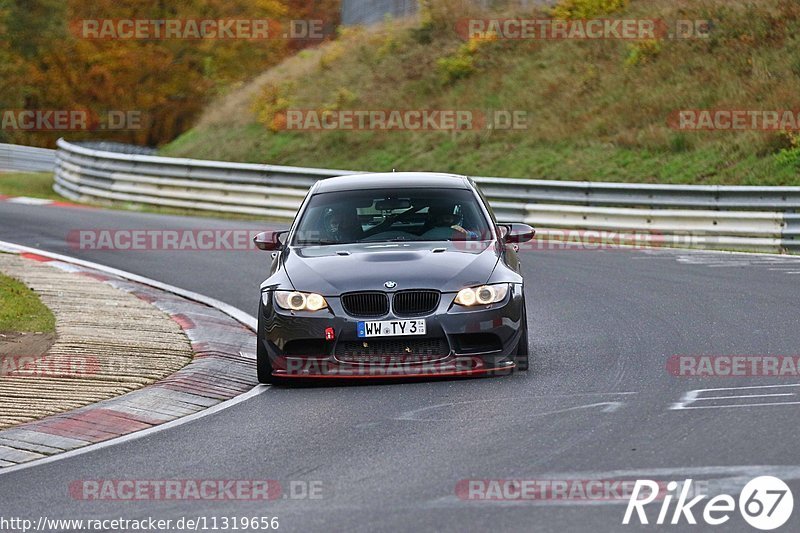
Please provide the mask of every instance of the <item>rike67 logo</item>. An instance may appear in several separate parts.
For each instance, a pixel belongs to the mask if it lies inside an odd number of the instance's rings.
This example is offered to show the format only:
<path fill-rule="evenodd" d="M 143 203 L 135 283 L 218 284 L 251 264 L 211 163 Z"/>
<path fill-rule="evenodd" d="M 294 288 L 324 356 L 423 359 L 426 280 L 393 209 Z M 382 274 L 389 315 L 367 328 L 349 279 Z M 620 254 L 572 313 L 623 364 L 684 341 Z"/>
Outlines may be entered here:
<path fill-rule="evenodd" d="M 686 479 L 682 485 L 675 481 L 670 481 L 667 485 L 667 495 L 659 494 L 659 487 L 664 485 L 651 480 L 637 480 L 629 500 L 622 523 L 626 525 L 631 523 L 634 513 L 640 524 L 650 524 L 645 507 L 656 500 L 660 500 L 660 508 L 654 524 L 662 525 L 670 523 L 674 525 L 682 523 L 697 524 L 696 512 L 706 524 L 715 526 L 725 524 L 736 509 L 737 503 L 733 496 L 726 494 L 719 494 L 707 500 L 704 505 L 699 503 L 709 497 L 701 494 L 689 499 L 692 489 L 692 479 Z M 738 511 L 747 523 L 760 530 L 773 530 L 785 524 L 791 516 L 793 509 L 793 495 L 788 485 L 778 478 L 770 476 L 762 476 L 753 479 L 746 484 L 738 496 Z M 670 514 L 671 503 L 677 498 L 674 508 Z"/>

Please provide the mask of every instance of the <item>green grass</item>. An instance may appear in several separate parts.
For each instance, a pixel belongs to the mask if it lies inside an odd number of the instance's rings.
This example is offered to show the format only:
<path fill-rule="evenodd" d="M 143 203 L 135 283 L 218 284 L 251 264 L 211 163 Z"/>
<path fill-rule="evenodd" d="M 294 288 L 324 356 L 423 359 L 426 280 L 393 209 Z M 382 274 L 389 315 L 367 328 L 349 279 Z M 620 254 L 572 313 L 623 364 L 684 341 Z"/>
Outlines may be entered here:
<path fill-rule="evenodd" d="M 53 177 L 52 173 L 8 173 L 0 172 L 0 194 L 10 196 L 24 196 L 38 198 L 58 200 L 65 200 L 52 189 L 53 181 Z"/>
<path fill-rule="evenodd" d="M 310 140 L 306 133 L 281 134 L 281 146 L 266 147 L 269 136 L 278 137 L 256 126 L 232 128 L 214 133 L 215 143 L 201 143 L 188 147 L 181 137 L 167 149 L 164 153 L 207 159 L 320 167 L 349 170 L 388 171 L 438 171 L 480 176 L 514 177 L 540 179 L 606 181 L 642 183 L 694 184 L 783 185 L 800 185 L 800 170 L 797 166 L 784 164 L 776 156 L 759 157 L 751 155 L 734 159 L 723 150 L 707 147 L 683 153 L 672 154 L 653 150 L 628 148 L 592 143 L 586 145 L 552 144 L 534 145 L 526 139 L 504 142 L 483 142 L 474 138 L 452 139 L 433 132 L 428 139 L 414 139 L 414 134 L 392 133 L 393 142 L 382 142 L 370 148 L 358 149 L 359 139 L 350 139 L 346 142 L 354 149 L 345 149 L 324 139 Z M 370 140 L 365 133 L 358 133 L 363 143 L 368 144 Z M 309 154 L 308 144 L 314 144 L 313 154 Z"/>
<path fill-rule="evenodd" d="M 378 30 L 348 29 L 313 58 L 309 69 L 296 68 L 280 78 L 268 76 L 210 106 L 196 127 L 161 149 L 164 155 L 210 159 L 360 170 L 435 170 L 480 175 L 550 179 L 692 184 L 800 185 L 800 134 L 777 132 L 680 132 L 671 128 L 666 119 L 678 109 L 748 109 L 775 110 L 800 108 L 800 4 L 783 0 L 745 1 L 635 0 L 625 12 L 612 15 L 619 18 L 712 19 L 715 23 L 709 39 L 663 40 L 657 48 L 625 41 L 499 41 L 466 45 L 452 30 L 455 18 L 470 17 L 470 13 L 436 11 L 420 29 L 392 23 Z M 276 129 L 275 117 L 284 109 L 507 109 L 528 111 L 528 128 L 521 131 L 427 132 L 289 132 Z"/>
<path fill-rule="evenodd" d="M 55 330 L 55 319 L 52 313 L 39 299 L 33 291 L 20 282 L 0 273 L 0 332 L 51 332 Z"/>

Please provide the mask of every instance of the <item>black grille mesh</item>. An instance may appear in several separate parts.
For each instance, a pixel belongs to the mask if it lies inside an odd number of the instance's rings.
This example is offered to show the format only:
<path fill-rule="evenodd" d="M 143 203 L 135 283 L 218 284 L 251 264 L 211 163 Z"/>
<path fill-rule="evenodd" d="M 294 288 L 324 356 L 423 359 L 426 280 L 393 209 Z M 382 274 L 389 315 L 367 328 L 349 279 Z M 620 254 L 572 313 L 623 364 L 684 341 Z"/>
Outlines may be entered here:
<path fill-rule="evenodd" d="M 344 294 L 341 299 L 344 309 L 350 316 L 357 317 L 380 317 L 388 314 L 388 298 L 385 293 L 377 292 L 361 292 L 357 293 Z"/>
<path fill-rule="evenodd" d="M 432 312 L 438 307 L 440 296 L 439 292 L 427 290 L 412 290 L 399 292 L 394 295 L 392 307 L 395 313 L 399 316 L 411 316 L 428 314 Z"/>
<path fill-rule="evenodd" d="M 449 346 L 444 338 L 425 338 L 421 339 L 366 339 L 362 341 L 341 341 L 337 343 L 335 355 L 340 361 L 362 363 L 387 364 L 403 362 L 407 363 L 422 362 L 440 359 L 449 354 Z"/>

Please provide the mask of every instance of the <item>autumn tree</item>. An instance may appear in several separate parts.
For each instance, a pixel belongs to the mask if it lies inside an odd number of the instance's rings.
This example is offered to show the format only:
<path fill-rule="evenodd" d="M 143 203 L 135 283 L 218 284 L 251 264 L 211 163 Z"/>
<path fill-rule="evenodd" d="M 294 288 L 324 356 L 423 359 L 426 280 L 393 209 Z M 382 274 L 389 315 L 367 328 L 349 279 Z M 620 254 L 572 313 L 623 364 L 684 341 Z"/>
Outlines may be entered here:
<path fill-rule="evenodd" d="M 52 145 L 59 136 L 112 139 L 141 144 L 156 145 L 169 141 L 188 128 L 207 102 L 233 84 L 256 75 L 282 60 L 294 47 L 278 34 L 262 39 L 161 39 L 87 38 L 81 27 L 82 20 L 144 20 L 268 19 L 272 21 L 291 18 L 327 17 L 338 10 L 338 2 L 312 2 L 296 0 L 80 0 L 0 0 L 0 28 L 3 38 L 0 48 L 0 103 L 4 109 L 78 109 L 91 111 L 94 116 L 103 117 L 110 111 L 140 113 L 144 121 L 141 128 L 115 132 L 26 132 L 4 131 L 5 138 L 27 144 Z"/>

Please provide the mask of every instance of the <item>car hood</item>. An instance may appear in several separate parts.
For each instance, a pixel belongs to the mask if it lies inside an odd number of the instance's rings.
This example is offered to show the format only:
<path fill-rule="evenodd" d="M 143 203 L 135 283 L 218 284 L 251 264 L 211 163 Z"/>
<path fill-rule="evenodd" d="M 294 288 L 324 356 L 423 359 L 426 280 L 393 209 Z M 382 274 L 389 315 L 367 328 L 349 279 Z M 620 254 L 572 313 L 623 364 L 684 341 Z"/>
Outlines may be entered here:
<path fill-rule="evenodd" d="M 447 292 L 457 291 L 466 286 L 480 285 L 487 282 L 499 259 L 499 252 L 495 241 L 460 242 L 369 243 L 342 245 L 291 247 L 285 252 L 283 259 L 285 271 L 296 290 L 316 292 L 325 296 L 335 296 L 346 292 L 368 290 L 386 290 L 385 282 L 396 282 L 392 290 L 400 290 L 416 288 L 429 288 Z"/>

